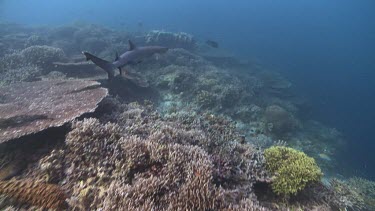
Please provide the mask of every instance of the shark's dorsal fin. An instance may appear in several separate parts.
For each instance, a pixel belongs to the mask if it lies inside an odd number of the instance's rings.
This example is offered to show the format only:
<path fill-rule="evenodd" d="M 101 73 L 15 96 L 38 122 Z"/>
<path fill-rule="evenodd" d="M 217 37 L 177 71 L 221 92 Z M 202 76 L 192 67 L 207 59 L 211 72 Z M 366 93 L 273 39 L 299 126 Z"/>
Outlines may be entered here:
<path fill-rule="evenodd" d="M 115 61 L 118 61 L 119 60 L 119 56 L 117 51 L 116 54 Z"/>
<path fill-rule="evenodd" d="M 128 40 L 129 47 L 129 51 L 131 51 L 135 49 L 136 47 L 132 41 L 130 40 Z"/>

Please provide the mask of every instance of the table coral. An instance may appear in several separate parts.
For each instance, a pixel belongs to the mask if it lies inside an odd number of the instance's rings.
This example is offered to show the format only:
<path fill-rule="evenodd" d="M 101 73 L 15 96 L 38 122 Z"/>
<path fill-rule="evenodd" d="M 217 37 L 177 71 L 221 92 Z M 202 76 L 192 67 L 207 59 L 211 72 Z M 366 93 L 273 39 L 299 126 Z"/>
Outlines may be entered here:
<path fill-rule="evenodd" d="M 92 81 L 68 80 L 52 80 L 48 81 L 44 81 L 25 83 L 19 83 L 6 86 L 0 88 L 0 139 L 0 143 L 26 135 L 35 133 L 51 127 L 58 127 L 68 122 L 85 113 L 94 111 L 98 104 L 108 93 L 107 89 L 98 87 L 99 83 Z"/>

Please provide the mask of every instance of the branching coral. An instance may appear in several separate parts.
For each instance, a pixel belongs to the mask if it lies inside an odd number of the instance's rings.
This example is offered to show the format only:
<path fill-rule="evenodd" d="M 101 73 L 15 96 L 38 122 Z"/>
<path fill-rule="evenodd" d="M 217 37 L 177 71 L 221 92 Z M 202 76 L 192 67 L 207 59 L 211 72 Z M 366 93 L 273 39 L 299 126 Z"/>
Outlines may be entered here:
<path fill-rule="evenodd" d="M 211 183 L 212 177 L 212 164 L 207 154 L 199 148 L 174 144 L 163 145 L 152 141 L 143 141 L 133 135 L 126 138 L 119 136 L 120 128 L 113 124 L 101 125 L 97 119 L 88 119 L 82 122 L 77 122 L 73 125 L 75 129 L 67 136 L 67 151 L 64 156 L 57 154 L 55 158 L 63 162 L 58 166 L 67 166 L 65 172 L 67 181 L 73 190 L 73 197 L 79 198 L 78 202 L 71 201 L 71 205 L 87 209 L 96 209 L 102 207 L 107 210 L 118 209 L 134 210 L 149 207 L 159 208 L 163 210 L 170 209 L 183 209 L 196 210 L 213 209 L 220 204 L 220 191 Z M 47 164 L 55 159 L 48 158 L 41 162 L 42 171 L 51 174 L 51 178 L 61 176 L 60 173 L 51 171 L 56 165 Z M 102 191 L 109 188 L 107 192 Z M 80 185 L 82 180 L 84 185 Z"/>
<path fill-rule="evenodd" d="M 37 76 L 40 76 L 41 74 L 45 74 L 53 70 L 53 62 L 64 61 L 66 58 L 64 53 L 61 49 L 47 46 L 31 46 L 19 52 L 5 55 L 4 57 L 0 58 L 0 73 L 2 73 L 0 77 L 0 84 L 7 84 L 19 81 L 28 81 L 35 80 Z"/>
<path fill-rule="evenodd" d="M 356 210 L 365 210 L 366 206 L 363 196 L 362 196 L 357 192 L 356 187 L 353 187 L 347 184 L 343 181 L 336 179 L 332 179 L 330 182 L 330 188 L 325 194 L 327 198 L 327 200 L 334 209 L 345 210 L 355 211 Z"/>
<path fill-rule="evenodd" d="M 218 102 L 218 96 L 216 94 L 203 90 L 196 95 L 196 99 L 195 100 L 199 106 L 201 106 L 203 108 L 211 108 L 215 107 Z"/>
<path fill-rule="evenodd" d="M 374 210 L 375 208 L 375 182 L 362 178 L 358 177 L 355 177 L 351 178 L 346 182 L 348 186 L 349 186 L 363 198 L 365 204 L 367 209 L 372 210 Z"/>
<path fill-rule="evenodd" d="M 49 209 L 56 209 L 61 210 L 67 208 L 67 204 L 65 200 L 67 195 L 61 190 L 59 186 L 55 185 L 40 183 L 35 182 L 30 180 L 11 180 L 9 181 L 0 181 L 0 194 L 4 194 L 9 197 L 14 198 L 18 201 L 22 203 L 27 203 L 31 205 Z"/>
<path fill-rule="evenodd" d="M 68 134 L 65 147 L 60 150 L 56 150 L 41 160 L 39 169 L 40 175 L 47 175 L 47 182 L 57 182 L 64 181 L 64 187 L 72 192 L 72 197 L 68 201 L 71 206 L 82 210 L 95 209 L 114 210 L 112 209 L 135 210 L 153 209 L 164 210 L 216 210 L 225 209 L 230 207 L 234 209 L 242 199 L 248 199 L 249 205 L 238 205 L 241 207 L 252 206 L 250 202 L 255 200 L 251 190 L 252 183 L 268 176 L 262 173 L 262 160 L 250 145 L 241 145 L 235 141 L 237 136 L 230 122 L 224 118 L 207 115 L 199 121 L 194 121 L 179 119 L 165 121 L 149 106 L 144 106 L 134 103 L 123 106 L 123 112 L 117 115 L 117 124 L 109 123 L 103 125 L 96 119 L 87 119 L 73 124 L 73 131 Z"/>
<path fill-rule="evenodd" d="M 52 67 L 52 63 L 54 62 L 63 61 L 67 58 L 66 57 L 64 53 L 61 49 L 48 46 L 31 46 L 21 51 L 20 54 L 23 56 L 24 62 L 34 64 L 45 68 Z M 47 69 L 46 69 L 45 72 L 52 71 Z"/>
<path fill-rule="evenodd" d="M 267 169 L 276 176 L 272 183 L 272 187 L 273 191 L 277 194 L 286 196 L 288 195 L 295 194 L 299 191 L 303 190 L 308 183 L 313 182 L 319 181 L 322 175 L 322 173 L 320 169 L 315 162 L 313 158 L 309 157 L 304 153 L 291 148 L 280 146 L 274 146 L 276 147 L 271 147 L 265 150 L 264 155 L 265 156 Z"/>

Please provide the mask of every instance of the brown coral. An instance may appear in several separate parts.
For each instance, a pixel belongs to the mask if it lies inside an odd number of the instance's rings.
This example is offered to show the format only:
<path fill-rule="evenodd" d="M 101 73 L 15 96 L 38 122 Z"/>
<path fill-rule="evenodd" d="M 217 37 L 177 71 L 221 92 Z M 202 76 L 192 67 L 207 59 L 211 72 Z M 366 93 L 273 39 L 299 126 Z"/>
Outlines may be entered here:
<path fill-rule="evenodd" d="M 282 136 L 296 129 L 299 125 L 298 121 L 294 118 L 295 117 L 283 108 L 277 105 L 271 105 L 266 108 L 265 113 L 265 117 L 266 123 L 270 125 L 269 129 L 271 133 L 272 133 L 278 136 Z"/>
<path fill-rule="evenodd" d="M 55 80 L 53 81 L 42 81 L 26 83 L 20 83 L 7 86 L 0 88 L 0 143 L 26 135 L 35 133 L 51 127 L 57 127 L 62 125 L 67 122 L 72 120 L 81 115 L 88 112 L 92 112 L 96 109 L 97 105 L 108 93 L 107 89 L 98 87 L 99 83 L 92 81 L 70 80 L 65 81 L 61 80 Z"/>
<path fill-rule="evenodd" d="M 49 209 L 56 209 L 60 210 L 68 208 L 65 201 L 66 197 L 65 193 L 61 190 L 59 186 L 50 184 L 39 183 L 29 180 L 11 180 L 9 181 L 0 181 L 0 194 L 4 194 L 9 197 L 14 198 L 18 201 L 22 203 L 26 203 L 31 205 Z"/>

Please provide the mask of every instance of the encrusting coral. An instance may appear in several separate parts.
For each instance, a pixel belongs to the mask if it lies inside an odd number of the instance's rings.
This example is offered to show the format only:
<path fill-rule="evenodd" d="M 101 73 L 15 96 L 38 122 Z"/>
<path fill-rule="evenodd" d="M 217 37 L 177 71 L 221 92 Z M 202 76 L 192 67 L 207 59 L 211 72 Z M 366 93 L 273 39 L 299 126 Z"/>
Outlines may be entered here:
<path fill-rule="evenodd" d="M 291 195 L 295 195 L 299 191 L 303 190 L 308 183 L 312 182 L 316 182 L 320 180 L 323 174 L 313 158 L 309 157 L 304 153 L 296 150 L 292 148 L 281 146 L 274 146 L 269 148 L 264 151 L 264 155 L 266 160 L 266 167 L 275 177 L 272 182 L 271 186 L 273 191 L 277 194 L 286 196 Z"/>

